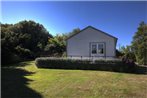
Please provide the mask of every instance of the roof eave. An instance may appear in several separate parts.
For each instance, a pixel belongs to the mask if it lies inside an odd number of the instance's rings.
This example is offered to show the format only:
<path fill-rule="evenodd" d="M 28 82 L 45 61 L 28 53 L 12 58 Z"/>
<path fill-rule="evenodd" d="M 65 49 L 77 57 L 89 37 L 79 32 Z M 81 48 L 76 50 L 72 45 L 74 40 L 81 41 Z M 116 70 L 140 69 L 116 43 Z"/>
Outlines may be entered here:
<path fill-rule="evenodd" d="M 112 38 L 116 39 L 116 43 L 117 41 L 119 39 L 105 32 L 95 28 L 91 26 L 88 26 L 86 27 L 79 32 L 74 34 L 70 36 L 65 39 L 66 41 L 72 37 L 78 34 L 88 28 L 89 28 L 89 27 L 101 32 L 108 36 L 112 37 Z"/>

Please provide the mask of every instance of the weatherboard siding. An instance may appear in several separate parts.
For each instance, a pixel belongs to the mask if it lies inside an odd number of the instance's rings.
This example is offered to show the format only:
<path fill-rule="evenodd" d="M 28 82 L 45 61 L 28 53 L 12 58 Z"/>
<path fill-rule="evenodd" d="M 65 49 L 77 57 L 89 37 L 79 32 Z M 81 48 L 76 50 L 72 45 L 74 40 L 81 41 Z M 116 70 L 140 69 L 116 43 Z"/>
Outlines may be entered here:
<path fill-rule="evenodd" d="M 105 53 L 106 52 L 105 56 L 115 56 L 115 40 L 114 38 L 107 35 L 103 33 L 92 28 L 88 28 L 79 33 L 74 36 L 70 37 L 72 38 L 67 39 L 67 56 L 90 56 L 90 43 L 93 42 L 104 42 L 106 46 L 105 49 L 106 49 Z"/>

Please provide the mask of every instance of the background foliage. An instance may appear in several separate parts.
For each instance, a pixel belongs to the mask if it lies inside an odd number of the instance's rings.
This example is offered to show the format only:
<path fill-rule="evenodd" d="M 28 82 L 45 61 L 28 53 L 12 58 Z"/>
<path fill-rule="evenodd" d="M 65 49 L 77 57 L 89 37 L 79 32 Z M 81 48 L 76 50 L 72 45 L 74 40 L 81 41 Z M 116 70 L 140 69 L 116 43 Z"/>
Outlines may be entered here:
<path fill-rule="evenodd" d="M 138 28 L 138 30 L 133 37 L 132 46 L 133 51 L 136 57 L 137 62 L 140 64 L 142 64 L 147 65 L 147 24 L 146 24 L 143 22 L 141 22 Z"/>
<path fill-rule="evenodd" d="M 125 58 L 132 59 L 132 60 L 137 62 L 138 64 L 147 65 L 147 24 L 146 24 L 143 22 L 141 22 L 138 28 L 133 37 L 133 39 L 131 45 L 125 46 L 127 47 L 122 46 L 119 50 L 123 55 Z"/>
<path fill-rule="evenodd" d="M 52 36 L 42 25 L 33 21 L 22 21 L 18 23 L 13 25 L 14 24 L 1 24 L 1 40 L 2 56 L 2 64 L 8 63 L 12 63 L 17 61 L 29 59 L 32 59 L 38 56 L 43 52 L 44 48 L 46 45 L 49 38 L 52 38 Z"/>
<path fill-rule="evenodd" d="M 69 37 L 75 34 L 80 32 L 80 30 L 79 28 L 73 29 L 74 30 L 68 33 L 54 36 L 53 36 L 46 30 L 42 24 L 37 23 L 33 21 L 27 21 L 25 20 L 15 24 L 1 24 L 1 51 L 2 65 L 11 63 L 15 63 L 20 61 L 25 60 L 35 59 L 36 57 L 45 56 L 53 56 L 57 57 L 66 56 L 66 41 L 67 37 Z M 143 22 L 141 22 L 138 28 L 133 37 L 132 44 L 128 46 L 124 47 L 123 45 L 119 50 L 116 50 L 116 56 L 119 57 L 124 57 L 131 60 L 136 61 L 140 64 L 142 64 L 147 65 L 147 24 L 146 24 Z"/>
<path fill-rule="evenodd" d="M 37 57 L 44 56 L 56 56 L 60 57 L 62 56 L 66 56 L 66 52 L 65 54 L 66 48 L 66 38 L 71 35 L 79 32 L 81 30 L 78 28 L 74 29 L 73 31 L 66 34 L 64 34 L 53 36 L 46 30 L 42 24 L 37 23 L 33 21 L 27 21 L 25 20 L 15 24 L 1 24 L 1 51 L 2 65 L 11 63 L 15 63 L 20 61 L 34 59 Z"/>

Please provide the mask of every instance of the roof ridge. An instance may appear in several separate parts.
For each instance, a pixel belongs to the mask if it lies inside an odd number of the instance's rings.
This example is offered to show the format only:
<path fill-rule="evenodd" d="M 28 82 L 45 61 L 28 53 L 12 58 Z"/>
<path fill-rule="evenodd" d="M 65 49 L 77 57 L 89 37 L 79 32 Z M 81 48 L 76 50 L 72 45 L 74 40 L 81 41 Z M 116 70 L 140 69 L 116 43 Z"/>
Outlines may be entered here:
<path fill-rule="evenodd" d="M 80 30 L 80 32 L 73 34 L 68 37 L 67 37 L 66 41 L 67 40 L 74 36 L 87 29 L 87 28 L 91 28 L 95 30 L 100 31 L 100 32 L 105 34 L 106 35 L 116 39 L 116 40 L 119 39 L 105 32 L 94 27 L 90 25 L 84 28 L 85 29 Z"/>

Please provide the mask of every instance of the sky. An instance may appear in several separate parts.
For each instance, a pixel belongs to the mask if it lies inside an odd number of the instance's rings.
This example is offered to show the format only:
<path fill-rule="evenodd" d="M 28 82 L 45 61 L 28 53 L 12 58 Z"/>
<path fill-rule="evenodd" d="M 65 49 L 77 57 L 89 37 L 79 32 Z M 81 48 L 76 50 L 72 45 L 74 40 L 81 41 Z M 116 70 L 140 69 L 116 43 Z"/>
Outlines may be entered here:
<path fill-rule="evenodd" d="M 136 31 L 141 21 L 143 21 L 147 24 L 147 1 L 2 1 L 1 6 L 1 15 L 0 22 L 5 23 L 14 24 L 24 20 L 33 20 L 38 23 L 43 24 L 45 28 L 49 31 L 49 33 L 53 35 L 71 32 L 73 29 L 78 28 L 83 29 L 88 26 L 92 26 L 96 28 L 114 36 L 118 38 L 117 47 L 122 46 L 130 45 L 132 40 L 132 38 Z"/>

